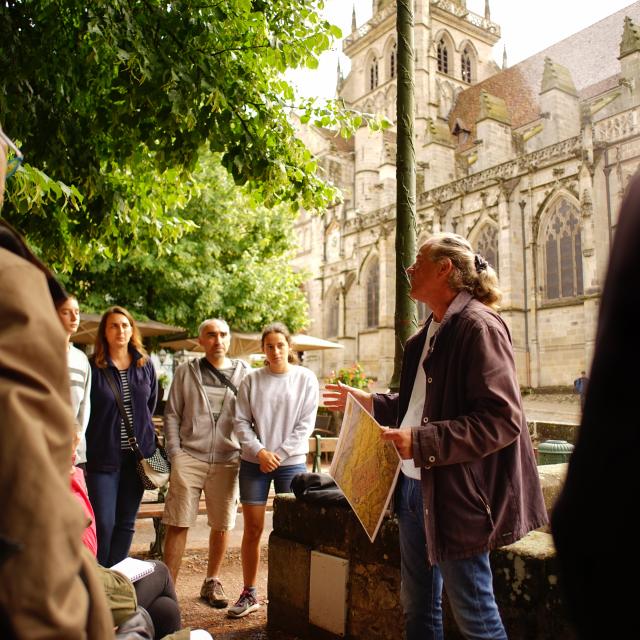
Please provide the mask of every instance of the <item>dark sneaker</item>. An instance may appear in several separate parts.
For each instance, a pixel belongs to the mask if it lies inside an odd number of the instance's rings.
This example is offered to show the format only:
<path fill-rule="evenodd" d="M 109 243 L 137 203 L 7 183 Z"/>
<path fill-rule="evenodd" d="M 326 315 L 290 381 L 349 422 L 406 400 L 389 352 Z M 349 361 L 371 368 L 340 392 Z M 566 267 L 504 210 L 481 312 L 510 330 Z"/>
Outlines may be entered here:
<path fill-rule="evenodd" d="M 243 589 L 243 590 L 238 600 L 233 607 L 228 608 L 227 617 L 240 618 L 256 610 L 260 607 L 255 593 L 248 589 Z"/>
<path fill-rule="evenodd" d="M 217 608 L 224 608 L 228 606 L 228 599 L 219 580 L 212 578 L 207 578 L 203 583 L 200 595 L 210 606 Z"/>

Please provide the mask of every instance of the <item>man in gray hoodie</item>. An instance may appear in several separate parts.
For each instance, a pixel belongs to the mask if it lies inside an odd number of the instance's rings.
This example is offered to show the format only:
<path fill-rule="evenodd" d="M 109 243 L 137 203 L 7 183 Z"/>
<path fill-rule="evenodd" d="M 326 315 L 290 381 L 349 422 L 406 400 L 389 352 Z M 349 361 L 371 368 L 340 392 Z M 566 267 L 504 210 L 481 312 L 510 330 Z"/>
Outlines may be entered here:
<path fill-rule="evenodd" d="M 231 360 L 226 356 L 230 343 L 230 331 L 226 321 L 218 319 L 208 319 L 200 324 L 198 341 L 206 353 L 203 358 L 180 365 L 176 370 L 165 409 L 164 420 L 166 447 L 171 463 L 171 473 L 163 520 L 167 528 L 164 553 L 164 560 L 176 582 L 186 543 L 188 528 L 196 521 L 201 491 L 204 490 L 210 531 L 207 576 L 202 586 L 201 597 L 213 607 L 224 608 L 229 604 L 218 575 L 227 546 L 228 532 L 234 528 L 238 499 L 239 443 L 233 432 L 233 422 L 237 389 L 250 367 L 241 360 Z"/>

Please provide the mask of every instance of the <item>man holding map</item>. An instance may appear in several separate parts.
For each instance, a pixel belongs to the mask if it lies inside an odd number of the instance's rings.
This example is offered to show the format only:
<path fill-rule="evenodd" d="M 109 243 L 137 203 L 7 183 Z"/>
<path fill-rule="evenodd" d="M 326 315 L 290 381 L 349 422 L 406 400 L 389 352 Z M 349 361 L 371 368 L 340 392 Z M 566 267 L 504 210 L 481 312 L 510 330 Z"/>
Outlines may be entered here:
<path fill-rule="evenodd" d="M 431 237 L 420 249 L 415 263 L 407 270 L 413 299 L 424 302 L 434 311 L 422 328 L 406 343 L 398 394 L 372 394 L 343 385 L 327 385 L 324 404 L 331 408 L 343 408 L 350 393 L 383 425 L 391 427 L 381 437 L 394 443 L 403 461 L 395 495 L 395 509 L 399 521 L 402 583 L 401 594 L 407 640 L 443 639 L 442 590 L 444 583 L 455 619 L 465 637 L 499 640 L 507 638 L 495 600 L 488 551 L 513 542 L 546 523 L 547 517 L 528 430 L 523 413 L 509 331 L 495 309 L 501 296 L 493 268 L 460 236 L 444 232 Z"/>

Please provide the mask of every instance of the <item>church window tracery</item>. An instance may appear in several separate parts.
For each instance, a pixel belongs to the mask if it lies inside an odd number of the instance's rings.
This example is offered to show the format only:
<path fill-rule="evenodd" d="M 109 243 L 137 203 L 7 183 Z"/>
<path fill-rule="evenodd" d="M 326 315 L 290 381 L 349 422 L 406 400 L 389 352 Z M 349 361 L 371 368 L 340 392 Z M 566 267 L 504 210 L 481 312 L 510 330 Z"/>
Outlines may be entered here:
<path fill-rule="evenodd" d="M 375 56 L 371 61 L 369 69 L 369 90 L 375 89 L 378 85 L 379 78 L 378 73 L 378 61 Z"/>
<path fill-rule="evenodd" d="M 330 337 L 337 337 L 339 333 L 339 322 L 340 300 L 340 294 L 337 288 L 328 296 L 328 298 L 327 334 Z"/>
<path fill-rule="evenodd" d="M 465 47 L 461 55 L 461 74 L 462 80 L 468 83 L 472 83 L 472 67 L 471 56 L 469 51 L 467 47 Z"/>
<path fill-rule="evenodd" d="M 390 67 L 389 66 L 390 72 L 390 79 L 392 79 L 396 76 L 397 70 L 397 47 L 395 42 L 391 48 L 389 61 Z"/>
<path fill-rule="evenodd" d="M 480 233 L 476 242 L 476 249 L 478 253 L 484 257 L 497 273 L 499 272 L 498 234 L 498 229 L 496 226 L 489 224 L 485 224 Z"/>
<path fill-rule="evenodd" d="M 367 274 L 366 285 L 366 324 L 367 328 L 376 328 L 379 324 L 379 291 L 380 285 L 379 262 L 377 258 L 372 261 Z"/>
<path fill-rule="evenodd" d="M 449 74 L 449 64 L 448 49 L 444 38 L 441 38 L 438 43 L 437 48 L 437 65 L 438 71 L 445 74 Z"/>
<path fill-rule="evenodd" d="M 581 227 L 578 209 L 565 198 L 561 198 L 553 205 L 544 235 L 546 298 L 550 300 L 578 296 L 584 294 L 583 283 L 581 237 Z"/>

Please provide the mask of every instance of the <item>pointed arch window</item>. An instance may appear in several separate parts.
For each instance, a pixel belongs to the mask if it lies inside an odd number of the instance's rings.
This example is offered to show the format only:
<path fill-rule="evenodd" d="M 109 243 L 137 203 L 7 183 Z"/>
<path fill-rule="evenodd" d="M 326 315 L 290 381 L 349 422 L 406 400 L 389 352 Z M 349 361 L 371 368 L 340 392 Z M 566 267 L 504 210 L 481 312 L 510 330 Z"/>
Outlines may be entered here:
<path fill-rule="evenodd" d="M 329 296 L 328 300 L 327 335 L 330 337 L 335 337 L 339 335 L 339 323 L 340 301 L 340 294 L 338 289 L 335 289 Z"/>
<path fill-rule="evenodd" d="M 580 218 L 578 209 L 563 197 L 553 205 L 544 235 L 546 297 L 550 300 L 578 296 L 583 294 L 583 280 Z"/>
<path fill-rule="evenodd" d="M 367 328 L 376 328 L 379 324 L 379 296 L 380 282 L 379 263 L 378 259 L 374 259 L 369 268 L 366 281 L 366 324 Z"/>
<path fill-rule="evenodd" d="M 462 80 L 468 83 L 472 83 L 472 64 L 471 55 L 468 48 L 465 47 L 461 55 L 461 74 Z"/>
<path fill-rule="evenodd" d="M 498 236 L 498 228 L 490 224 L 486 224 L 482 229 L 478 237 L 476 244 L 476 249 L 479 254 L 484 257 L 497 273 L 499 272 Z"/>
<path fill-rule="evenodd" d="M 375 89 L 378 85 L 379 78 L 378 73 L 378 61 L 375 56 L 371 61 L 369 69 L 369 90 Z"/>
<path fill-rule="evenodd" d="M 437 67 L 438 71 L 445 74 L 449 74 L 449 62 L 448 49 L 444 39 L 442 37 L 437 44 Z"/>
<path fill-rule="evenodd" d="M 389 77 L 391 79 L 395 78 L 397 71 L 397 47 L 395 42 L 390 51 L 389 65 L 390 73 Z"/>

